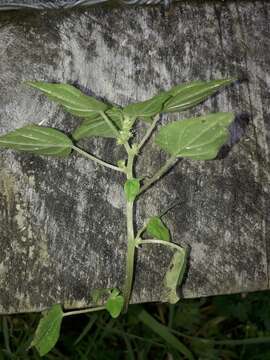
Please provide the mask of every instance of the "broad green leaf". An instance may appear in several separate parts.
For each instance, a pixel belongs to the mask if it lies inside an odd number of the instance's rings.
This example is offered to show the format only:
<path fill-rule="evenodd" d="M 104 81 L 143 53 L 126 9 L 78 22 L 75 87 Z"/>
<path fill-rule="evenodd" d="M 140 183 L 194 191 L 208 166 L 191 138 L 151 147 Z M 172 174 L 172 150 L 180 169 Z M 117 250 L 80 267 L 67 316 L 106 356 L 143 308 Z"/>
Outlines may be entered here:
<path fill-rule="evenodd" d="M 148 122 L 150 117 L 152 117 L 156 115 L 161 112 L 162 112 L 163 106 L 165 102 L 169 97 L 170 95 L 166 93 L 161 93 L 156 96 L 148 100 L 142 102 L 131 104 L 125 107 L 124 109 L 124 113 L 133 118 L 138 118 L 136 117 L 145 118 Z"/>
<path fill-rule="evenodd" d="M 232 83 L 236 79 L 229 79 L 225 80 L 216 80 L 205 82 L 207 81 L 198 81 L 187 83 L 182 84 L 174 87 L 166 93 L 171 96 L 164 105 L 163 112 L 178 112 L 186 110 L 202 102 L 212 95 L 220 89 L 225 86 Z"/>
<path fill-rule="evenodd" d="M 62 305 L 57 304 L 52 306 L 50 310 L 44 314 L 39 323 L 32 342 L 30 346 L 36 348 L 40 356 L 43 356 L 49 352 L 55 345 L 58 340 L 60 333 L 61 324 L 63 316 L 63 312 L 61 306 Z"/>
<path fill-rule="evenodd" d="M 134 201 L 140 190 L 140 181 L 141 180 L 133 178 L 135 179 L 128 179 L 125 183 L 124 187 L 124 191 L 126 196 L 127 201 L 130 202 Z"/>
<path fill-rule="evenodd" d="M 75 140 L 79 140 L 83 138 L 91 137 L 96 136 L 112 138 L 115 138 L 115 134 L 110 127 L 105 121 L 101 115 L 93 119 L 85 119 L 75 130 L 72 135 Z M 110 119 L 116 126 L 120 130 L 122 127 L 122 113 L 121 109 L 116 108 L 112 108 L 105 112 Z"/>
<path fill-rule="evenodd" d="M 36 154 L 43 155 L 56 156 L 61 157 L 69 155 L 71 151 L 73 143 L 66 135 L 59 131 L 51 128 L 42 127 L 37 125 L 29 125 L 18 129 L 0 137 L 0 147 L 6 148 L 13 149 L 20 151 L 30 152 Z"/>
<path fill-rule="evenodd" d="M 120 314 L 123 308 L 124 303 L 124 299 L 122 295 L 119 294 L 119 290 L 115 289 L 113 289 L 106 303 L 106 309 L 110 314 L 113 318 L 117 318 Z"/>
<path fill-rule="evenodd" d="M 85 118 L 90 117 L 92 119 L 99 115 L 99 112 L 102 111 L 108 110 L 110 106 L 98 100 L 93 97 L 83 94 L 80 90 L 73 86 L 68 84 L 61 84 L 49 83 L 38 81 L 28 81 L 27 84 L 43 92 L 50 99 L 54 101 L 63 106 L 65 110 L 74 115 Z"/>
<path fill-rule="evenodd" d="M 174 304 L 178 302 L 180 298 L 177 292 L 177 287 L 181 285 L 186 268 L 187 262 L 187 254 L 185 249 L 177 250 L 174 254 L 172 258 L 164 279 L 163 284 L 163 297 L 168 303 Z"/>
<path fill-rule="evenodd" d="M 155 216 L 156 217 L 151 217 L 148 222 L 146 230 L 148 234 L 157 239 L 159 239 L 165 241 L 170 241 L 170 234 L 168 228 L 167 228 L 159 217 Z"/>
<path fill-rule="evenodd" d="M 137 318 L 146 326 L 148 327 L 165 341 L 168 346 L 173 349 L 176 349 L 179 353 L 184 355 L 186 359 L 191 360 L 195 360 L 195 359 L 191 351 L 187 348 L 185 344 L 180 341 L 177 337 L 172 334 L 169 328 L 169 327 L 164 325 L 159 322 L 145 310 L 142 307 L 141 310 L 136 313 Z M 181 360 L 183 358 L 177 357 Z"/>
<path fill-rule="evenodd" d="M 228 128 L 234 118 L 233 113 L 217 113 L 209 115 L 177 121 L 170 123 L 160 129 L 155 141 L 163 150 L 176 157 L 181 157 L 196 160 L 209 160 L 216 157 L 220 148 L 228 139 L 229 133 Z"/>

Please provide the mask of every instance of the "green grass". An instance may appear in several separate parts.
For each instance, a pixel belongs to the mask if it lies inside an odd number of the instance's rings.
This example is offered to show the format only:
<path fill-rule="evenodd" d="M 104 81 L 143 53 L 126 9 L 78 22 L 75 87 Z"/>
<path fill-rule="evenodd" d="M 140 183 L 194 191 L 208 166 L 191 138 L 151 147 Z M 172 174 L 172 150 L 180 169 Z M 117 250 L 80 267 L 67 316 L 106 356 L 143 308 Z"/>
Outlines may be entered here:
<path fill-rule="evenodd" d="M 176 305 L 154 304 L 142 306 L 131 306 L 128 314 L 112 320 L 106 311 L 64 319 L 60 340 L 54 350 L 49 353 L 44 359 L 105 360 L 115 359 L 142 360 L 147 359 L 154 360 L 203 359 L 207 360 L 224 359 L 262 360 L 270 359 L 270 292 L 262 292 L 244 295 L 234 295 L 183 301 Z M 40 316 L 38 313 L 28 315 L 2 316 L 0 325 L 0 359 L 41 359 L 34 349 L 27 350 Z"/>

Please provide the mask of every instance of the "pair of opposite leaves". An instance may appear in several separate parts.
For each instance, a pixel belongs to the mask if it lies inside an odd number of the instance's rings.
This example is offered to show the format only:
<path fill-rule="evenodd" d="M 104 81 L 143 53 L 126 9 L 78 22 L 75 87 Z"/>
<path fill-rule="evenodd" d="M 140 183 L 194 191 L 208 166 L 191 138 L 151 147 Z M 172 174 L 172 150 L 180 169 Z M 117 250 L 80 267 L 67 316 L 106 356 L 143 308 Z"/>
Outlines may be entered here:
<path fill-rule="evenodd" d="M 48 97 L 64 107 L 71 114 L 84 118 L 83 122 L 75 130 L 72 135 L 75 140 L 93 136 L 114 137 L 116 136 L 101 115 L 105 113 L 120 131 L 124 115 L 135 121 L 138 118 L 150 122 L 159 112 L 177 112 L 186 110 L 200 103 L 221 88 L 233 82 L 234 78 L 227 80 L 215 80 L 207 82 L 198 81 L 179 85 L 146 101 L 128 105 L 122 109 L 105 103 L 84 94 L 73 86 L 66 84 L 55 84 L 40 82 L 28 82 L 28 84 L 42 91 Z M 215 158 L 220 148 L 228 140 L 228 127 L 233 120 L 233 113 L 215 113 L 209 115 L 178 121 L 172 122 L 162 127 L 156 138 L 156 144 L 171 155 L 177 157 L 184 157 L 196 160 L 207 160 Z M 41 155 L 60 156 L 68 156 L 72 150 L 73 142 L 69 137 L 57 130 L 36 125 L 28 125 L 0 137 L 0 147 L 10 148 L 21 151 L 27 151 Z"/>

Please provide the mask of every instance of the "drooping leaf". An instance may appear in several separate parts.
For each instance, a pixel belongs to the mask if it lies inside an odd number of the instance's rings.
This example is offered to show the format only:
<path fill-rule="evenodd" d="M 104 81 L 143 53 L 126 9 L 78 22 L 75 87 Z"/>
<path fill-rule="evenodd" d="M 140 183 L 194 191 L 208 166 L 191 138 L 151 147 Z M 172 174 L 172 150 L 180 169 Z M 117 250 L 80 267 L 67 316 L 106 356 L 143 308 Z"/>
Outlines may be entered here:
<path fill-rule="evenodd" d="M 33 341 L 31 343 L 31 347 L 35 347 L 39 353 L 40 356 L 43 356 L 49 352 L 55 345 L 58 340 L 60 333 L 61 324 L 63 317 L 63 313 L 61 305 L 57 304 L 52 306 L 50 310 L 44 314 L 39 323 L 35 333 Z"/>
<path fill-rule="evenodd" d="M 232 83 L 236 79 L 229 79 L 225 80 L 216 80 L 205 82 L 207 81 L 198 81 L 187 83 L 182 84 L 174 87 L 166 93 L 170 96 L 164 105 L 163 112 L 178 112 L 186 110 L 202 102 L 219 90 L 223 87 Z"/>
<path fill-rule="evenodd" d="M 83 138 L 91 137 L 96 136 L 112 138 L 117 137 L 110 127 L 105 121 L 101 115 L 100 115 L 93 119 L 85 119 L 75 130 L 72 135 L 75 140 L 79 140 Z M 121 109 L 113 108 L 106 111 L 106 114 L 115 125 L 120 131 L 122 127 L 122 113 Z"/>
<path fill-rule="evenodd" d="M 119 290 L 115 289 L 113 289 L 106 303 L 106 309 L 110 314 L 113 318 L 117 318 L 120 314 L 123 308 L 124 303 L 124 299 L 122 295 L 120 295 Z"/>
<path fill-rule="evenodd" d="M 150 99 L 145 101 L 132 104 L 129 105 L 124 108 L 123 112 L 133 118 L 138 118 L 136 117 L 145 118 L 148 122 L 150 117 L 151 118 L 161 112 L 162 112 L 163 106 L 165 102 L 168 98 L 170 95 L 166 93 L 161 93 L 156 96 Z"/>
<path fill-rule="evenodd" d="M 48 83 L 40 81 L 28 81 L 27 84 L 41 91 L 50 99 L 56 102 L 64 107 L 64 109 L 70 113 L 79 117 L 87 118 L 87 117 L 92 119 L 99 115 L 99 112 L 108 110 L 110 106 L 98 100 L 93 97 L 83 94 L 80 90 L 73 86 L 68 84 L 64 84 Z"/>
<path fill-rule="evenodd" d="M 186 268 L 187 262 L 187 253 L 185 249 L 177 250 L 174 254 L 172 258 L 164 279 L 163 284 L 163 297 L 168 303 L 174 304 L 179 301 L 180 298 L 176 288 L 181 285 Z"/>
<path fill-rule="evenodd" d="M 140 190 L 140 181 L 141 180 L 133 178 L 135 179 L 128 179 L 125 183 L 124 187 L 124 191 L 126 196 L 127 201 L 130 202 L 134 201 Z"/>
<path fill-rule="evenodd" d="M 170 123 L 166 126 L 162 127 L 156 138 L 156 142 L 163 150 L 176 157 L 189 158 L 195 160 L 209 160 L 215 158 L 220 148 L 228 139 L 229 133 L 228 128 L 234 118 L 233 113 L 216 113 L 210 115 L 177 121 Z"/>
<path fill-rule="evenodd" d="M 29 125 L 18 129 L 0 137 L 0 147 L 18 150 L 19 151 L 23 151 L 41 155 L 57 156 L 61 157 L 69 155 L 71 151 L 73 143 L 66 135 L 59 131 L 55 129 L 43 127 L 36 125 Z"/>
<path fill-rule="evenodd" d="M 170 234 L 168 228 L 167 228 L 159 217 L 155 216 L 156 217 L 151 217 L 148 222 L 146 230 L 148 234 L 157 239 L 159 239 L 165 241 L 170 241 Z"/>

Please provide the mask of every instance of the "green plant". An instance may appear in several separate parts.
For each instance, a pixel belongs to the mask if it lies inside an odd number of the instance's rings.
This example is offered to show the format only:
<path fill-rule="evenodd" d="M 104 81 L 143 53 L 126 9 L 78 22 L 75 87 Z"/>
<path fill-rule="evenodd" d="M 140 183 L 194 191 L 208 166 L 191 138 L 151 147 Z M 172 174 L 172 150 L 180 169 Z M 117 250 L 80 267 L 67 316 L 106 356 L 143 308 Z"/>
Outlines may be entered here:
<path fill-rule="evenodd" d="M 122 312 L 127 312 L 132 290 L 134 271 L 134 259 L 136 251 L 143 245 L 161 245 L 171 248 L 173 254 L 170 265 L 164 278 L 164 297 L 170 303 L 174 304 L 180 299 L 176 290 L 182 281 L 186 266 L 187 258 L 187 251 L 171 240 L 169 231 L 159 215 L 147 219 L 142 227 L 136 234 L 134 223 L 134 207 L 139 196 L 162 177 L 166 172 L 176 164 L 179 158 L 185 158 L 193 160 L 210 160 L 216 157 L 221 146 L 227 141 L 229 133 L 228 128 L 234 118 L 233 113 L 216 113 L 184 120 L 175 121 L 161 127 L 154 142 L 169 155 L 167 161 L 151 178 L 147 179 L 140 175 L 135 176 L 134 167 L 134 161 L 136 157 L 141 156 L 143 148 L 155 129 L 160 118 L 160 113 L 180 112 L 192 108 L 223 87 L 233 82 L 234 79 L 205 82 L 198 81 L 175 86 L 171 90 L 163 92 L 147 101 L 131 104 L 123 108 L 102 102 L 92 97 L 84 95 L 81 91 L 68 84 L 56 84 L 40 82 L 26 82 L 31 86 L 40 90 L 70 113 L 84 119 L 81 123 L 69 137 L 58 130 L 37 125 L 28 125 L 0 137 L 0 147 L 8 148 L 40 155 L 66 157 L 74 151 L 103 166 L 122 173 L 127 177 L 123 187 L 126 201 L 127 243 L 126 270 L 126 276 L 121 292 L 117 289 L 99 289 L 91 297 L 98 304 L 102 299 L 105 305 L 95 307 L 88 309 L 64 312 L 59 304 L 54 305 L 50 310 L 45 312 L 38 326 L 32 345 L 36 347 L 41 356 L 46 354 L 55 344 L 59 336 L 62 319 L 67 316 L 107 309 L 112 317 L 116 317 Z M 110 164 L 90 154 L 75 144 L 81 138 L 96 136 L 115 138 L 117 146 L 123 146 L 126 151 L 126 159 L 119 160 L 117 165 Z M 143 138 L 138 142 L 134 142 L 134 124 L 138 119 L 150 124 Z M 170 336 L 168 342 L 174 340 Z"/>
<path fill-rule="evenodd" d="M 73 318 L 68 317 L 64 320 L 59 341 L 53 349 L 44 358 L 50 360 L 66 360 L 70 359 L 83 360 L 113 360 L 117 359 L 144 360 L 152 359 L 159 360 L 175 360 L 192 358 L 208 360 L 229 360 L 233 359 L 250 360 L 268 359 L 270 352 L 270 303 L 269 291 L 239 295 L 229 295 L 189 300 L 185 299 L 181 300 L 175 305 L 163 304 L 131 305 L 127 314 L 114 319 L 105 311 L 84 314 Z M 33 360 L 41 359 L 35 348 L 27 351 L 32 339 L 32 335 L 39 319 L 39 314 L 18 314 L 0 317 L 0 359 Z"/>

